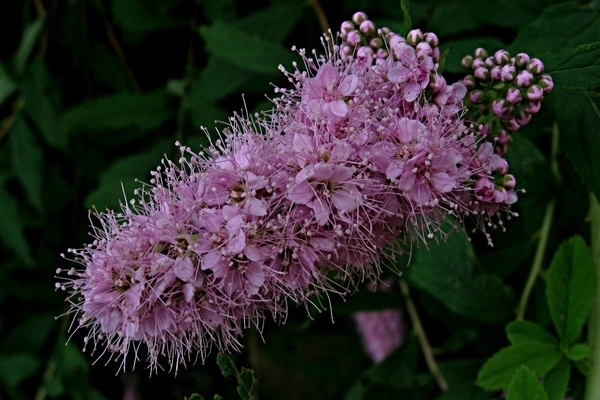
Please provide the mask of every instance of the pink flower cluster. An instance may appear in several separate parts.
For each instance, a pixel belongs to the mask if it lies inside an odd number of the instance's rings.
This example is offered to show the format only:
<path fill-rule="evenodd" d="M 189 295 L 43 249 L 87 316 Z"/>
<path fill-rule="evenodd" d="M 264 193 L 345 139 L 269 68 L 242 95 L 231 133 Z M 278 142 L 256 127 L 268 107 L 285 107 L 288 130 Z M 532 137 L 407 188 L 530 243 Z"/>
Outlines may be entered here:
<path fill-rule="evenodd" d="M 243 329 L 253 325 L 260 329 L 266 317 L 285 321 L 288 303 L 318 306 L 330 293 L 345 294 L 365 279 L 376 280 L 381 274 L 381 259 L 404 249 L 397 241 L 407 244 L 445 236 L 441 224 L 448 221 L 458 227 L 471 216 L 482 226 L 502 210 L 506 212 L 516 196 L 506 161 L 478 133 L 478 127 L 465 123 L 462 100 L 468 89 L 461 83 L 448 84 L 439 73 L 439 52 L 435 35 L 414 30 L 405 38 L 391 32 L 380 36 L 382 51 L 359 50 L 350 33 L 342 36 L 342 44 L 326 42 L 324 55 L 298 50 L 305 67 L 284 72 L 292 88 L 276 88 L 272 111 L 258 117 L 234 116 L 213 146 L 198 154 L 183 145 L 179 161 L 164 160 L 152 179 L 122 211 L 95 213 L 101 225 L 93 230 L 94 241 L 82 249 L 70 249 L 71 257 L 85 268 L 72 268 L 56 287 L 66 291 L 79 327 L 88 329 L 86 344 L 94 348 L 101 346 L 123 363 L 130 356 L 135 364 L 143 353 L 153 370 L 164 362 L 176 370 L 180 364 L 205 358 L 212 348 L 227 352 L 239 349 Z M 362 27 L 367 17 L 359 13 Z"/>

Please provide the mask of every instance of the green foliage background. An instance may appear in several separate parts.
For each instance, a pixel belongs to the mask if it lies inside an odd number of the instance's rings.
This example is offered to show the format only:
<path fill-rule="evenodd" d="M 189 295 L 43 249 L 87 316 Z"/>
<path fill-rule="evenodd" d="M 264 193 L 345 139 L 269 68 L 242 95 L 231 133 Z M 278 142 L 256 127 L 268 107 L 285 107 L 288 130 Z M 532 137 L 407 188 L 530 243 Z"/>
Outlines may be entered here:
<path fill-rule="evenodd" d="M 191 366 L 175 375 L 164 373 L 151 377 L 141 364 L 132 372 L 118 373 L 118 365 L 82 352 L 82 334 L 68 335 L 70 318 L 54 318 L 67 311 L 63 292 L 54 292 L 55 269 L 72 267 L 59 254 L 88 242 L 88 208 L 115 208 L 159 164 L 162 156 L 177 156 L 176 139 L 193 148 L 207 143 L 201 125 L 213 132 L 226 117 L 247 107 L 251 113 L 268 107 L 273 84 L 286 85 L 277 65 L 289 67 L 296 58 L 290 46 L 320 49 L 320 16 L 325 16 L 333 30 L 356 11 L 363 10 L 379 25 L 401 32 L 405 25 L 400 0 L 322 2 L 322 15 L 315 1 L 289 0 L 236 1 L 227 0 L 0 0 L 0 361 L 0 399 L 120 399 L 130 389 L 143 398 L 180 399 L 198 392 L 210 399 L 215 392 L 236 399 L 235 384 L 221 375 L 214 356 L 204 365 Z M 351 314 L 358 310 L 394 307 L 406 310 L 406 300 L 397 290 L 384 294 L 359 293 L 345 301 L 333 298 L 333 311 L 307 320 L 305 309 L 293 310 L 285 327 L 266 325 L 262 335 L 248 330 L 244 352 L 235 356 L 237 364 L 256 370 L 255 394 L 264 399 L 489 399 L 510 386 L 512 400 L 520 394 L 558 400 L 566 392 L 575 399 L 582 398 L 596 336 L 588 335 L 586 321 L 597 290 L 593 265 L 599 255 L 594 240 L 600 211 L 590 212 L 590 193 L 600 196 L 600 3 L 547 0 L 421 0 L 410 3 L 412 26 L 438 34 L 442 51 L 449 49 L 444 74 L 449 82 L 461 78 L 460 58 L 479 47 L 529 53 L 542 59 L 555 81 L 555 91 L 544 101 L 543 110 L 515 139 L 507 158 L 520 187 L 526 189 L 515 208 L 521 217 L 503 223 L 507 231 L 493 230 L 494 247 L 488 247 L 482 234 L 454 234 L 445 242 L 415 249 L 410 260 L 397 260 L 449 390 L 442 391 L 426 367 L 411 321 L 406 314 L 407 339 L 384 363 L 373 366 L 364 353 Z M 533 264 L 539 267 L 529 296 L 522 296 Z M 544 375 L 543 385 L 535 378 Z"/>

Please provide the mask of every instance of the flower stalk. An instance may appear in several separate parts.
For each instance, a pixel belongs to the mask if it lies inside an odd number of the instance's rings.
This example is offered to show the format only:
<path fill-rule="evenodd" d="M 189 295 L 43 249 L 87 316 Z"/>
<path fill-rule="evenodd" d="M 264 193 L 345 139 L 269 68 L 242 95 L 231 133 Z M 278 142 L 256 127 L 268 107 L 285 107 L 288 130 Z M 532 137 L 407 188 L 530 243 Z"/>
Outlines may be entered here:
<path fill-rule="evenodd" d="M 597 274 L 596 288 L 596 292 L 588 322 L 588 342 L 591 346 L 593 350 L 593 354 L 591 358 L 591 372 L 587 378 L 585 400 L 592 400 L 600 398 L 600 279 L 600 240 L 600 205 L 595 195 L 591 192 L 590 197 L 589 219 L 590 221 L 590 242 L 592 255 Z"/>

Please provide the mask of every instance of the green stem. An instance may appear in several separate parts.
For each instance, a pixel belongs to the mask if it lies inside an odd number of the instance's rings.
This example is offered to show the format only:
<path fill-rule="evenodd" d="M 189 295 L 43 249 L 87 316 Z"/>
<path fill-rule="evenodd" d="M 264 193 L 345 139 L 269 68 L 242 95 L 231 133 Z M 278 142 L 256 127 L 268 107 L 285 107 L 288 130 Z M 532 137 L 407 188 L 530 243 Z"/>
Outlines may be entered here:
<path fill-rule="evenodd" d="M 594 194 L 590 194 L 590 207 L 589 211 L 590 229 L 591 232 L 590 237 L 591 250 L 593 259 L 597 274 L 596 288 L 596 292 L 588 323 L 588 343 L 592 346 L 593 350 L 591 370 L 590 374 L 587 378 L 586 391 L 585 400 L 595 400 L 600 398 L 600 279 L 600 249 L 600 205 L 597 198 Z"/>
<path fill-rule="evenodd" d="M 435 379 L 442 392 L 444 392 L 448 389 L 448 385 L 435 360 L 432 349 L 430 345 L 412 299 L 408 286 L 403 280 L 399 280 L 400 289 L 405 299 L 406 306 L 412 323 L 415 334 L 418 339 L 429 370 Z"/>
<path fill-rule="evenodd" d="M 545 252 L 552 222 L 555 205 L 555 201 L 553 198 L 547 205 L 546 210 L 534 259 L 529 276 L 519 302 L 516 312 L 517 315 L 516 320 L 523 320 L 528 300 L 542 266 L 544 254 Z"/>

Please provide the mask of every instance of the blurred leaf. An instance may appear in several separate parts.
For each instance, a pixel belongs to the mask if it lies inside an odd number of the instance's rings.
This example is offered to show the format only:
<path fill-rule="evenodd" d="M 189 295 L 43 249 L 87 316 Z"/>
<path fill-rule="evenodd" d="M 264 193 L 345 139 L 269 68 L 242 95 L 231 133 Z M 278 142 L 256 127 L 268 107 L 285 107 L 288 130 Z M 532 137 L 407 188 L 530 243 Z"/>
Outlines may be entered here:
<path fill-rule="evenodd" d="M 187 25 L 187 21 L 159 14 L 148 6 L 148 2 L 137 0 L 112 0 L 112 11 L 116 23 L 125 31 L 145 32 L 149 32 L 162 30 L 177 27 L 182 27 Z"/>
<path fill-rule="evenodd" d="M 506 400 L 521 400 L 525 399 L 530 400 L 547 400 L 548 398 L 543 386 L 539 381 L 535 373 L 525 365 L 518 368 L 509 385 Z"/>
<path fill-rule="evenodd" d="M 567 358 L 570 360 L 576 361 L 584 359 L 591 357 L 593 353 L 592 348 L 585 344 L 575 344 L 567 349 L 566 354 Z"/>
<path fill-rule="evenodd" d="M 462 67 L 461 62 L 463 57 L 474 53 L 475 49 L 482 47 L 486 49 L 491 54 L 495 51 L 503 48 L 504 44 L 500 39 L 492 36 L 482 36 L 478 35 L 475 37 L 471 37 L 462 39 L 450 40 L 446 40 L 440 43 L 440 50 L 442 53 L 448 49 L 450 50 L 446 58 L 444 69 L 445 72 L 460 74 L 464 75 L 467 71 Z"/>
<path fill-rule="evenodd" d="M 224 20 L 232 20 L 236 18 L 236 4 L 235 0 L 205 0 L 200 4 L 202 4 L 205 16 L 210 21 L 214 21 L 219 19 Z"/>
<path fill-rule="evenodd" d="M 195 393 L 189 397 L 185 397 L 185 400 L 205 400 L 204 397 L 199 394 Z"/>
<path fill-rule="evenodd" d="M 55 322 L 53 314 L 49 313 L 38 313 L 30 316 L 17 326 L 10 330 L 9 334 L 5 336 L 2 345 L 5 351 L 18 352 L 24 352 L 36 354 L 41 352 L 50 335 L 55 328 Z"/>
<path fill-rule="evenodd" d="M 210 26 L 202 26 L 199 31 L 205 41 L 208 52 L 224 59 L 243 69 L 250 71 L 269 74 L 278 74 L 278 65 L 290 66 L 295 57 L 291 50 L 285 49 L 282 45 L 269 41 L 263 39 L 258 36 L 250 34 L 238 28 L 231 24 L 219 20 Z"/>
<path fill-rule="evenodd" d="M 481 360 L 457 360 L 453 361 L 440 361 L 439 366 L 442 373 L 448 384 L 448 390 L 435 399 L 437 400 L 489 400 L 489 393 L 476 386 L 474 382 L 481 364 Z"/>
<path fill-rule="evenodd" d="M 101 209 L 105 208 L 118 209 L 121 202 L 125 201 L 123 195 L 130 196 L 135 188 L 142 186 L 137 180 L 144 181 L 149 177 L 149 173 L 159 165 L 160 161 L 164 154 L 166 149 L 171 149 L 166 141 L 162 141 L 153 147 L 145 151 L 125 157 L 116 161 L 101 175 L 98 187 L 88 195 L 85 201 L 86 208 L 90 209 L 92 208 Z"/>
<path fill-rule="evenodd" d="M 548 6 L 539 17 L 529 16 L 532 21 L 518 32 L 517 36 L 507 49 L 511 53 L 525 52 L 531 55 L 541 55 L 545 52 L 554 52 L 564 49 L 574 48 L 581 44 L 600 41 L 600 11 L 589 8 L 586 4 L 568 1 Z M 514 3 L 517 7 L 522 3 Z"/>
<path fill-rule="evenodd" d="M 0 229 L 0 237 L 4 243 L 16 253 L 26 265 L 32 267 L 34 263 L 29 246 L 24 234 L 23 229 L 22 222 L 20 218 L 16 199 L 6 191 L 2 181 L 0 179 L 0 225 L 3 229 Z"/>
<path fill-rule="evenodd" d="M 237 91 L 251 74 L 247 71 L 221 58 L 213 56 L 209 58 L 206 66 L 202 71 L 199 79 L 193 83 L 189 94 L 188 103 L 188 107 L 193 110 L 200 110 L 202 105 L 214 103 Z"/>
<path fill-rule="evenodd" d="M 31 377 L 36 374 L 41 364 L 40 359 L 34 355 L 22 353 L 18 353 L 10 356 L 0 356 L 0 381 L 10 388 L 15 388 L 26 379 Z"/>
<path fill-rule="evenodd" d="M 267 41 L 275 43 L 279 43 L 286 39 L 294 29 L 303 11 L 309 5 L 306 2 L 294 0 L 274 4 L 269 7 L 257 10 L 239 21 L 234 22 L 235 26 L 242 31 L 254 34 Z"/>
<path fill-rule="evenodd" d="M 87 52 L 89 63 L 96 76 L 99 80 L 113 88 L 116 92 L 129 90 L 130 85 L 123 71 L 122 67 L 116 58 L 114 54 L 109 51 L 105 44 L 95 43 L 93 47 Z"/>
<path fill-rule="evenodd" d="M 600 112 L 598 106 L 598 99 L 589 92 L 566 90 L 559 90 L 556 97 L 556 120 L 560 131 L 561 149 L 566 152 L 573 163 L 583 182 L 589 190 L 594 192 L 597 198 L 600 198 L 600 155 L 597 150 L 600 146 L 600 133 L 597 128 L 600 124 Z"/>
<path fill-rule="evenodd" d="M 17 86 L 10 76 L 3 63 L 0 61 L 0 105 L 14 92 Z"/>
<path fill-rule="evenodd" d="M 553 79 L 554 83 L 562 89 L 583 90 L 600 88 L 600 42 L 581 45 L 574 48 L 567 48 L 557 53 L 549 54 L 544 57 L 545 72 L 550 73 Z"/>
<path fill-rule="evenodd" d="M 546 343 L 556 345 L 558 345 L 558 339 L 548 332 L 542 327 L 534 322 L 526 321 L 513 321 L 506 326 L 506 330 L 508 338 L 512 345 L 525 342 L 532 342 Z"/>
<path fill-rule="evenodd" d="M 562 244 L 556 252 L 546 275 L 546 294 L 551 315 L 562 343 L 569 345 L 579 340 L 583 325 L 587 319 L 597 285 L 597 278 L 590 250 L 580 236 L 574 236 Z"/>
<path fill-rule="evenodd" d="M 562 400 L 568 387 L 570 375 L 571 365 L 570 361 L 564 356 L 552 369 L 545 374 L 542 383 L 547 394 L 549 400 Z"/>
<path fill-rule="evenodd" d="M 53 105 L 49 96 L 50 93 L 56 93 L 56 88 L 52 88 L 50 74 L 46 65 L 42 60 L 36 59 L 30 63 L 20 83 L 21 92 L 25 100 L 25 105 L 24 110 L 29 118 L 39 130 L 42 134 L 44 139 L 50 146 L 66 151 L 67 143 L 67 136 L 59 119 L 57 111 Z"/>
<path fill-rule="evenodd" d="M 242 367 L 241 371 L 238 377 L 238 384 L 237 391 L 240 396 L 241 400 L 249 400 L 253 399 L 252 391 L 254 386 L 256 383 L 255 373 L 254 370 Z"/>
<path fill-rule="evenodd" d="M 402 17 L 402 29 L 399 33 L 404 36 L 412 29 L 412 20 L 409 11 L 409 1 L 407 0 L 401 0 L 400 3 L 401 3 Z"/>
<path fill-rule="evenodd" d="M 17 75 L 22 75 L 25 69 L 26 63 L 41 32 L 44 25 L 44 19 L 40 18 L 29 24 L 25 29 L 22 35 L 20 44 L 15 55 L 15 71 Z"/>
<path fill-rule="evenodd" d="M 135 127 L 142 131 L 154 128 L 173 117 L 174 112 L 168 105 L 170 97 L 163 89 L 143 94 L 125 93 L 118 93 L 96 98 L 80 103 L 69 110 L 63 115 L 64 122 L 71 131 L 76 130 L 88 132 L 93 132 L 123 129 Z M 108 136 L 104 141 L 109 140 Z"/>
<path fill-rule="evenodd" d="M 473 251 L 465 233 L 457 232 L 449 235 L 445 243 L 432 243 L 428 249 L 424 248 L 418 250 L 416 261 L 407 272 L 409 282 L 432 295 L 441 301 L 452 311 L 460 315 L 486 323 L 498 322 L 506 318 L 512 313 L 515 302 L 514 292 L 497 277 L 486 272 L 476 266 L 470 255 Z"/>
<path fill-rule="evenodd" d="M 224 377 L 228 377 L 237 376 L 238 372 L 234 362 L 231 356 L 221 353 L 217 353 L 217 365 L 219 366 L 221 373 Z"/>
<path fill-rule="evenodd" d="M 33 206 L 40 211 L 44 208 L 42 201 L 42 185 L 44 177 L 45 168 L 42 148 L 29 128 L 20 114 L 15 120 L 9 135 L 12 155 L 13 167 L 20 182 L 25 190 L 28 199 Z"/>
<path fill-rule="evenodd" d="M 536 0 L 524 2 L 514 2 L 502 0 L 489 0 L 484 2 L 477 0 L 453 0 L 440 2 L 433 9 L 428 29 L 441 36 L 447 36 L 474 31 L 482 26 L 489 25 L 513 29 L 517 29 L 528 23 L 538 15 L 545 3 Z"/>
<path fill-rule="evenodd" d="M 486 361 L 479 373 L 477 379 L 477 385 L 487 390 L 496 390 L 503 389 L 508 387 L 514 374 L 520 366 L 524 365 L 530 368 L 534 372 L 536 376 L 541 376 L 553 368 L 561 359 L 563 355 L 558 346 L 546 343 L 528 342 L 522 342 L 502 349 Z"/>

